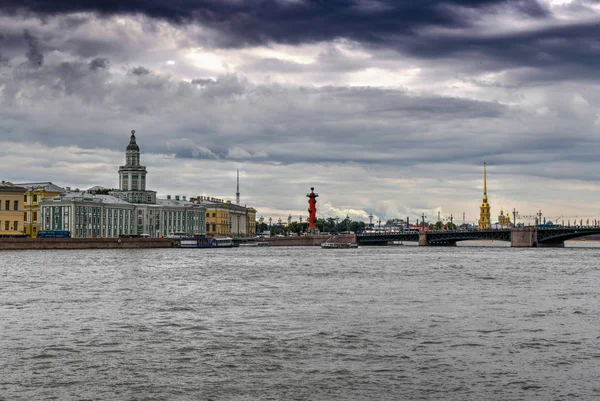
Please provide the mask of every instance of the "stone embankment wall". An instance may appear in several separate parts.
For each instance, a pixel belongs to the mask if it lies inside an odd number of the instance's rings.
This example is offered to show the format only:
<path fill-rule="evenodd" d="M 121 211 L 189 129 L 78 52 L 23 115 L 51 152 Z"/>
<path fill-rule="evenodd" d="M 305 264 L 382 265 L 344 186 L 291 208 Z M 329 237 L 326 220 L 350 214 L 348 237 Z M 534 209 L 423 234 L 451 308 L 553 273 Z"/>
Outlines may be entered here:
<path fill-rule="evenodd" d="M 339 243 L 349 243 L 353 244 L 357 243 L 357 239 L 356 234 L 352 233 L 353 234 L 340 234 L 328 237 L 325 242 L 341 244 Z"/>
<path fill-rule="evenodd" d="M 172 248 L 175 244 L 175 240 L 166 238 L 59 238 L 2 238 L 0 241 L 0 250 L 22 250 L 45 249 L 111 249 L 144 248 Z"/>
<path fill-rule="evenodd" d="M 320 246 L 324 242 L 331 237 L 328 235 L 316 235 L 312 236 L 303 236 L 283 237 L 279 237 L 265 238 L 263 242 L 268 242 L 270 246 Z"/>

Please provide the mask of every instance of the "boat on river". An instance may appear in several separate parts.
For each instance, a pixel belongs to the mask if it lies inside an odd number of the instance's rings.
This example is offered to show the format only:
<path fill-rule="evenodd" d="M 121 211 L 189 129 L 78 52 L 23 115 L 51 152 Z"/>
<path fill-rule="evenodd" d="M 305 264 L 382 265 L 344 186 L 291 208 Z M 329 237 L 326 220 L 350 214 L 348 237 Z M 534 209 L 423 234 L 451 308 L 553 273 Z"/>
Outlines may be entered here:
<path fill-rule="evenodd" d="M 354 243 L 350 243 L 332 242 L 325 242 L 321 244 L 321 248 L 334 249 L 341 249 L 358 248 L 358 244 Z"/>
<path fill-rule="evenodd" d="M 244 243 L 240 243 L 239 247 L 262 247 L 269 246 L 269 243 L 267 242 L 246 242 Z"/>

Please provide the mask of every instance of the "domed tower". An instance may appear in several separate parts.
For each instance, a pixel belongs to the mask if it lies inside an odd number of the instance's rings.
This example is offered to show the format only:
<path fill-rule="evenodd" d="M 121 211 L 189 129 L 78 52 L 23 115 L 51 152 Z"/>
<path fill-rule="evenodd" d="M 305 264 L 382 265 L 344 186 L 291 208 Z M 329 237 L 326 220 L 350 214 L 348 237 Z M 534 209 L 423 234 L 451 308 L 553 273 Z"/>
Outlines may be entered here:
<path fill-rule="evenodd" d="M 120 186 L 120 191 L 145 191 L 146 187 L 146 173 L 147 175 L 146 167 L 140 165 L 140 149 L 136 141 L 135 130 L 131 130 L 131 134 L 130 141 L 126 149 L 126 162 L 124 166 L 120 166 L 119 170 Z"/>
<path fill-rule="evenodd" d="M 132 130 L 129 143 L 127 146 L 125 154 L 125 165 L 119 167 L 119 191 L 114 191 L 110 194 L 131 203 L 150 204 L 156 204 L 156 191 L 146 191 L 146 167 L 140 164 L 140 149 L 136 141 L 135 130 Z"/>

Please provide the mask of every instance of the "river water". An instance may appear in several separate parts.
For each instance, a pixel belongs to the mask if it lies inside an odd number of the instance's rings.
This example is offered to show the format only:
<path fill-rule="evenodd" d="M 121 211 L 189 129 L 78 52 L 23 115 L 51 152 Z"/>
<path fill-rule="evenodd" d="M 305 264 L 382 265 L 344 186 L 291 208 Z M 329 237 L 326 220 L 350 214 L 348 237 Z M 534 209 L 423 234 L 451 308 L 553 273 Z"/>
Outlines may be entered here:
<path fill-rule="evenodd" d="M 334 250 L 315 248 L 274 248 L 53 251 L 0 252 L 0 400 L 544 400 L 600 399 L 600 295 L 600 248 L 520 249 L 485 247 L 440 248 L 400 246 Z"/>

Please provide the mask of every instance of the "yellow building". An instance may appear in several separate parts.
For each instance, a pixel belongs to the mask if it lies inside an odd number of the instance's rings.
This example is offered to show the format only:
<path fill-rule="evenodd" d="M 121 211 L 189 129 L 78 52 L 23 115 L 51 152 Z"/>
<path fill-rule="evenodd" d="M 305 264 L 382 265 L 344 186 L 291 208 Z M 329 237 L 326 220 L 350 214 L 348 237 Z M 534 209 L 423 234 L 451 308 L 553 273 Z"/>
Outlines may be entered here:
<path fill-rule="evenodd" d="M 2 181 L 0 184 L 0 236 L 9 236 L 24 235 L 24 204 L 23 200 L 26 189 L 22 187 L 16 186 L 8 182 Z"/>
<path fill-rule="evenodd" d="M 65 192 L 65 189 L 57 186 L 50 182 L 41 182 L 37 183 L 23 183 L 15 184 L 25 188 L 26 192 L 24 195 L 24 227 L 26 235 L 33 238 L 36 238 L 41 226 L 41 215 L 39 203 L 46 198 L 53 198 L 60 195 Z"/>
<path fill-rule="evenodd" d="M 206 234 L 216 237 L 234 237 L 253 236 L 256 230 L 256 209 L 243 206 L 234 204 L 229 201 L 217 198 L 205 196 L 200 196 L 195 198 L 190 198 L 191 202 L 200 204 L 206 208 Z"/>
<path fill-rule="evenodd" d="M 488 202 L 487 192 L 486 173 L 486 164 L 484 161 L 484 188 L 483 199 L 482 203 L 480 207 L 480 216 L 478 224 L 478 229 L 490 229 L 490 221 L 491 215 L 490 210 L 490 206 Z"/>
<path fill-rule="evenodd" d="M 505 216 L 502 208 L 500 214 L 498 217 L 498 224 L 502 227 L 510 227 L 511 223 L 510 217 L 508 213 L 507 212 Z"/>
<path fill-rule="evenodd" d="M 255 209 L 251 207 L 250 208 L 246 208 L 247 212 L 246 217 L 246 236 L 254 236 L 256 233 L 256 209 Z"/>
<path fill-rule="evenodd" d="M 196 203 L 200 204 L 206 208 L 206 234 L 216 237 L 230 236 L 230 216 L 228 204 L 221 199 L 204 196 L 200 196 L 196 198 L 190 198 L 190 201 Z"/>

